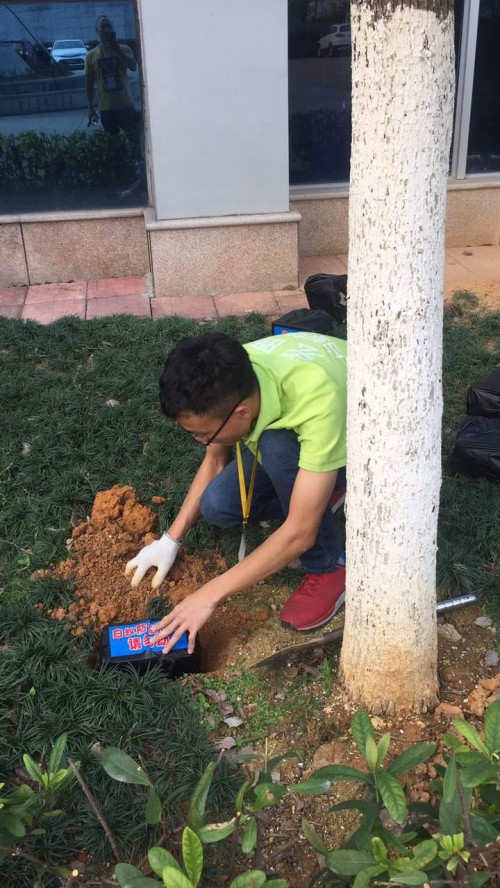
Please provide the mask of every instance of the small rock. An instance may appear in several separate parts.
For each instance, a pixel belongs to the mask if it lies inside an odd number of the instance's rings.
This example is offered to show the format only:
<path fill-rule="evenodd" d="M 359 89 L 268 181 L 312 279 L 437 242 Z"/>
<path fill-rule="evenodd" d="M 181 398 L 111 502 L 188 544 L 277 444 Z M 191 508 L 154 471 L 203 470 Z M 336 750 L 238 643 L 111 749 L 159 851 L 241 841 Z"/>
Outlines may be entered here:
<path fill-rule="evenodd" d="M 114 407 L 118 406 L 120 402 L 118 400 L 114 399 L 109 399 L 105 402 L 105 406 L 110 407 Z"/>
<path fill-rule="evenodd" d="M 498 651 L 494 650 L 489 650 L 485 655 L 485 662 L 486 666 L 490 667 L 494 667 L 498 666 L 500 658 Z"/>
<path fill-rule="evenodd" d="M 481 717 L 484 715 L 487 692 L 481 687 L 479 686 L 471 692 L 468 697 L 467 704 L 469 711 L 476 716 Z"/>
<path fill-rule="evenodd" d="M 490 617 L 486 616 L 480 616 L 475 620 L 475 624 L 482 628 L 487 628 L 491 626 L 492 624 L 492 620 Z"/>
<path fill-rule="evenodd" d="M 451 623 L 445 623 L 441 626 L 438 626 L 438 634 L 442 638 L 446 638 L 447 641 L 454 642 L 463 641 L 463 639 L 459 632 L 455 628 Z"/>
<path fill-rule="evenodd" d="M 438 635 L 443 638 L 450 642 L 455 643 L 463 640 L 461 636 L 452 624 L 446 623 L 438 627 Z"/>
<path fill-rule="evenodd" d="M 225 724 L 226 724 L 231 728 L 235 728 L 240 726 L 244 723 L 242 719 L 238 717 L 234 716 L 229 717 L 223 720 Z"/>
<path fill-rule="evenodd" d="M 23 442 L 22 447 L 21 454 L 23 457 L 27 457 L 31 454 L 32 450 L 32 445 L 26 442 Z"/>
<path fill-rule="evenodd" d="M 458 706 L 444 702 L 439 704 L 435 711 L 435 714 L 450 718 L 459 717 L 463 717 L 462 710 Z"/>

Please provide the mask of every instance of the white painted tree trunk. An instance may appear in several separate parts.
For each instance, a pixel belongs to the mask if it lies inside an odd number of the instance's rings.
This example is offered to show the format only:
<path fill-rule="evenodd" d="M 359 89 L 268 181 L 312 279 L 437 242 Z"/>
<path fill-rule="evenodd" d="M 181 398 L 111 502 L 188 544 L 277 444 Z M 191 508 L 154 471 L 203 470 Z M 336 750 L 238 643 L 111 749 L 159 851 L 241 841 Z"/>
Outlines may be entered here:
<path fill-rule="evenodd" d="M 442 305 L 446 187 L 452 123 L 454 84 L 453 17 L 446 2 L 434 10 L 398 5 L 351 1 L 353 52 L 353 140 L 351 160 L 348 331 L 349 365 L 348 398 L 347 598 L 341 672 L 351 699 L 375 712 L 403 709 L 424 710 L 435 703 L 438 689 L 435 578 L 437 518 L 441 472 L 440 427 L 441 423 Z"/>

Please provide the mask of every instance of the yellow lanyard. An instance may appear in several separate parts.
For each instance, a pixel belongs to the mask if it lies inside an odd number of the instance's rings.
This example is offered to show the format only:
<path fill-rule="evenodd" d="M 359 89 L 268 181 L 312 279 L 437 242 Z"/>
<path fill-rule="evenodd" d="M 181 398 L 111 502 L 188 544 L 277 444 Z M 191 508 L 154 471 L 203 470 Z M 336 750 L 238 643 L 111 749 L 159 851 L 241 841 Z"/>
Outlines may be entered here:
<path fill-rule="evenodd" d="M 238 476 L 242 509 L 242 533 L 238 558 L 239 562 L 245 557 L 246 545 L 246 529 L 251 509 L 258 459 L 258 449 L 255 453 L 248 490 L 246 488 L 244 473 L 242 456 L 240 443 L 236 442 L 236 449 Z"/>

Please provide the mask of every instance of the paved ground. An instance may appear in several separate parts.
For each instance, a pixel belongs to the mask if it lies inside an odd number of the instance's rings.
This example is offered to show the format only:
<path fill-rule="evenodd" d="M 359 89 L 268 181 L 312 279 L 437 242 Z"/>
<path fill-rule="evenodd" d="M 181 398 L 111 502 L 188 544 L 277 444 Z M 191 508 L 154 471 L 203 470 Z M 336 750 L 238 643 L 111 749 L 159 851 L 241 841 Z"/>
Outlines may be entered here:
<path fill-rule="evenodd" d="M 0 288 L 0 315 L 13 318 L 32 319 L 44 323 L 49 323 L 63 316 L 72 315 L 87 319 L 119 314 L 129 314 L 156 318 L 175 315 L 199 320 L 243 314 L 253 311 L 270 315 L 279 315 L 296 308 L 308 306 L 302 289 L 275 292 L 239 293 L 213 297 L 150 297 L 148 276 L 109 279 L 94 281 L 74 281 L 66 283 Z M 450 248 L 446 252 L 445 279 L 445 296 L 458 289 L 473 290 L 490 309 L 500 310 L 500 246 Z M 300 262 L 299 282 L 301 286 L 310 274 L 321 272 L 343 274 L 347 271 L 347 255 L 325 257 L 303 257 Z"/>

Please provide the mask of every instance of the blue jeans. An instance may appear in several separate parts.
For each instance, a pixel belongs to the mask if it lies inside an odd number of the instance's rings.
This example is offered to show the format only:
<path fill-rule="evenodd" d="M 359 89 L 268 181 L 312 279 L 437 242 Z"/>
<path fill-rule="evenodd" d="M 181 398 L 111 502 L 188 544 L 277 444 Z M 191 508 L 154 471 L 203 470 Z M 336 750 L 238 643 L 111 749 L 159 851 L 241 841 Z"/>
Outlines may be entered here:
<path fill-rule="evenodd" d="M 262 434 L 259 443 L 261 461 L 257 468 L 253 498 L 249 520 L 253 523 L 261 521 L 285 518 L 288 514 L 290 501 L 297 473 L 300 448 L 297 436 L 292 430 L 268 430 Z M 207 521 L 222 528 L 240 526 L 242 522 L 242 512 L 236 459 L 230 463 L 209 483 L 200 500 L 200 511 Z M 301 564 L 307 573 L 323 573 L 333 571 L 344 549 L 342 538 L 335 517 L 328 506 L 323 516 L 314 545 L 300 556 Z M 248 448 L 242 447 L 242 454 L 246 485 L 248 489 L 254 456 Z M 345 467 L 338 471 L 336 487 L 345 487 Z"/>

